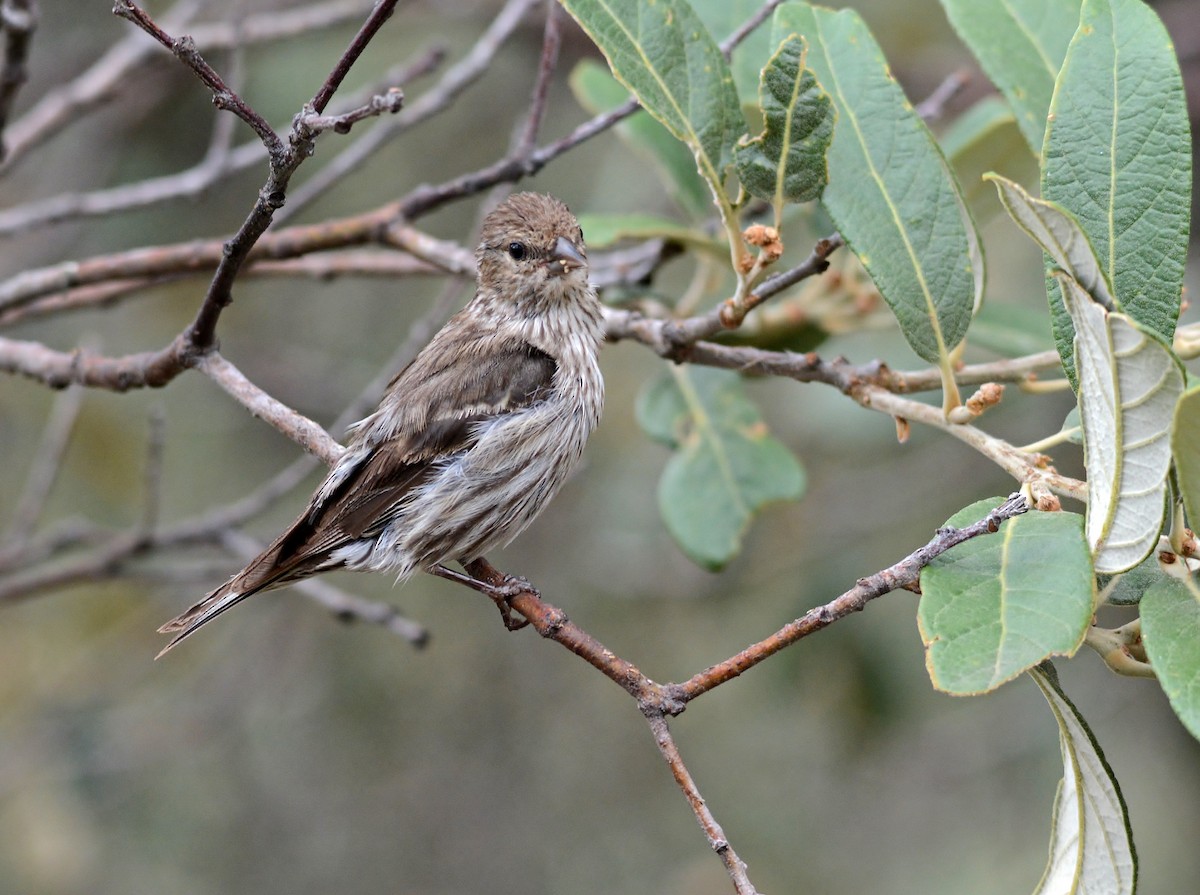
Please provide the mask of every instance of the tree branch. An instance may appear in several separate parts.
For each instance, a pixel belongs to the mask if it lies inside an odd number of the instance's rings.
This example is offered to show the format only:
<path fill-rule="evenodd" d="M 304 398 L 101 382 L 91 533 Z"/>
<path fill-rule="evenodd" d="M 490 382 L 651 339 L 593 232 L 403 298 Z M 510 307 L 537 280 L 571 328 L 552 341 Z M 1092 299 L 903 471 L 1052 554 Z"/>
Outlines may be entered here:
<path fill-rule="evenodd" d="M 26 66 L 33 34 L 36 29 L 39 17 L 39 11 L 36 0 L 3 0 L 0 4 L 0 31 L 4 36 L 4 51 L 2 65 L 0 69 L 0 163 L 4 160 L 6 153 L 3 132 L 18 92 L 28 78 Z"/>
<path fill-rule="evenodd" d="M 214 350 L 203 356 L 197 364 L 200 369 L 254 416 L 267 422 L 306 451 L 317 456 L 331 467 L 345 451 L 321 426 L 288 407 L 253 384 L 231 363 Z"/>

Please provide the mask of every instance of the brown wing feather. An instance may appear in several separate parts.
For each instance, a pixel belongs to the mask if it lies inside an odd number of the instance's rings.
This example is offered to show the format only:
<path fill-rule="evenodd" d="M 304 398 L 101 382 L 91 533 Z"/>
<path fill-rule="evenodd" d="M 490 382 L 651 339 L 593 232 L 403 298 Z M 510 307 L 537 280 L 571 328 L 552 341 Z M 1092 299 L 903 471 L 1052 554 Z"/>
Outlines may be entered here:
<path fill-rule="evenodd" d="M 458 345 L 431 345 L 394 379 L 388 390 L 405 396 L 398 429 L 379 438 L 378 430 L 388 428 L 377 412 L 355 429 L 350 448 L 362 450 L 358 443 L 378 441 L 350 471 L 340 470 L 342 478 L 327 494 L 322 487 L 306 510 L 279 538 L 223 586 L 159 629 L 165 633 L 181 632 L 167 650 L 221 612 L 254 593 L 288 583 L 331 567 L 331 553 L 348 543 L 378 534 L 407 493 L 429 479 L 437 461 L 471 448 L 479 423 L 527 407 L 549 395 L 557 365 L 553 357 L 526 343 L 516 343 L 507 351 L 491 346 L 485 359 L 472 350 L 481 333 L 446 328 Z"/>

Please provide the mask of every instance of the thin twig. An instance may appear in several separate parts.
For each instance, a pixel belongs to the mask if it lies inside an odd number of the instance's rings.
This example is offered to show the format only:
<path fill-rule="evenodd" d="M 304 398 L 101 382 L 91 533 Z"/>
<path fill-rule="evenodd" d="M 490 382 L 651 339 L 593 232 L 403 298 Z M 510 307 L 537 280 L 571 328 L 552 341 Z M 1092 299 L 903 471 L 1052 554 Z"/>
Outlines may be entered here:
<path fill-rule="evenodd" d="M 686 704 L 706 692 L 737 677 L 780 650 L 852 613 L 863 610 L 868 602 L 890 592 L 915 584 L 919 579 L 921 570 L 933 560 L 964 541 L 986 534 L 995 533 L 1003 522 L 1028 511 L 1028 504 L 1022 494 L 1016 493 L 977 522 L 963 528 L 946 528 L 939 530 L 929 542 L 897 563 L 857 582 L 855 586 L 832 601 L 811 610 L 763 640 L 743 650 L 731 658 L 708 668 L 680 684 L 670 686 L 678 698 Z"/>
<path fill-rule="evenodd" d="M 206 156 L 193 167 L 171 174 L 84 193 L 67 193 L 0 210 L 0 237 L 26 233 L 31 229 L 80 218 L 99 216 L 139 209 L 171 200 L 194 198 L 202 194 L 223 177 L 262 163 L 265 153 L 261 141 L 256 140 L 231 148 L 229 142 L 233 135 L 234 117 L 218 114 L 214 119 L 213 133 Z M 426 74 L 439 64 L 444 56 L 444 49 L 434 47 L 391 69 L 379 80 L 383 85 L 402 84 Z M 367 90 L 336 103 L 336 114 L 345 115 L 351 110 L 359 109 L 359 115 L 379 114 L 372 106 L 372 98 L 379 90 Z M 275 222 L 281 221 L 281 215 L 276 213 Z"/>
<path fill-rule="evenodd" d="M 333 95 L 341 85 L 353 65 L 382 26 L 392 16 L 398 0 L 379 0 L 370 14 L 339 59 L 322 85 L 314 96 L 310 104 L 313 110 L 319 114 L 324 112 Z"/>
<path fill-rule="evenodd" d="M 384 94 L 377 94 L 365 103 L 342 113 L 329 115 L 309 114 L 302 117 L 303 124 L 314 136 L 326 130 L 332 130 L 340 134 L 348 134 L 354 124 L 365 119 L 398 112 L 402 107 L 404 96 L 402 89 L 393 87 Z"/>
<path fill-rule="evenodd" d="M 547 0 L 542 50 L 528 111 L 515 148 L 515 155 L 526 158 L 535 148 L 537 137 L 546 109 L 550 84 L 557 65 L 561 39 L 557 0 Z"/>
<path fill-rule="evenodd" d="M 852 613 L 863 610 L 867 602 L 916 582 L 922 569 L 934 559 L 966 540 L 996 532 L 1004 521 L 1027 512 L 1029 506 L 1021 493 L 1015 493 L 981 520 L 963 528 L 941 528 L 930 541 L 895 564 L 857 582 L 854 587 L 823 606 L 817 607 L 753 646 L 679 684 L 657 684 L 569 620 L 563 610 L 542 600 L 537 592 L 527 586 L 509 599 L 511 607 L 523 616 L 540 635 L 575 653 L 637 699 L 640 708 L 648 717 L 655 714 L 671 716 L 680 714 L 691 700 L 740 674 L 782 649 Z M 512 585 L 512 580 L 485 562 L 480 565 L 480 579 L 497 588 Z"/>
<path fill-rule="evenodd" d="M 457 63 L 446 71 L 436 86 L 410 103 L 395 117 L 382 121 L 361 137 L 340 151 L 334 158 L 290 194 L 287 207 L 277 213 L 277 220 L 281 222 L 291 218 L 314 201 L 348 173 L 361 167 L 369 157 L 395 137 L 449 107 L 458 96 L 488 70 L 498 50 L 507 42 L 536 0 L 508 0 L 467 54 Z"/>
<path fill-rule="evenodd" d="M 1081 501 L 1086 500 L 1087 490 L 1086 483 L 1060 474 L 1045 463 L 1045 458 L 1040 455 L 1027 453 L 1009 443 L 969 424 L 958 424 L 947 421 L 941 409 L 928 404 L 904 398 L 877 386 L 864 384 L 850 393 L 863 406 L 886 413 L 895 418 L 911 422 L 916 421 L 945 432 L 967 444 L 996 464 L 1020 483 L 1046 488 L 1057 494 Z"/>
<path fill-rule="evenodd" d="M 807 278 L 823 273 L 829 267 L 828 256 L 845 243 L 840 235 L 836 233 L 817 241 L 809 257 L 791 269 L 766 279 L 739 302 L 732 298 L 726 300 L 708 313 L 677 322 L 667 321 L 663 327 L 663 335 L 675 359 L 686 357 L 688 347 L 701 339 L 709 338 L 725 330 L 733 329 L 740 325 L 748 313 L 770 298 Z"/>
<path fill-rule="evenodd" d="M 3 551 L 5 555 L 19 550 L 29 539 L 43 512 L 47 500 L 62 468 L 63 459 L 87 391 L 81 388 L 71 388 L 63 392 L 54 402 L 37 451 L 33 465 L 26 477 L 25 487 L 13 513 L 4 540 Z"/>
<path fill-rule="evenodd" d="M 516 182 L 539 171 L 557 157 L 612 127 L 638 110 L 641 106 L 634 96 L 612 110 L 597 115 L 577 127 L 568 135 L 520 158 L 509 155 L 484 168 L 456 177 L 437 185 L 419 187 L 400 199 L 401 213 L 405 219 L 412 220 L 448 202 L 481 192 L 503 182 Z M 720 45 L 722 52 L 728 54 L 764 21 L 780 0 L 768 0 L 765 14 L 762 7 Z"/>
<path fill-rule="evenodd" d="M 144 64 L 158 64 L 159 56 L 155 46 L 137 32 L 122 39 L 71 82 L 48 92 L 8 129 L 8 155 L 0 164 L 0 173 L 65 127 L 78 121 L 84 113 L 96 109 L 139 81 L 131 74 Z M 307 32 L 330 28 L 362 15 L 372 5 L 370 0 L 321 0 L 310 5 L 248 16 L 235 27 L 224 23 L 199 24 L 191 32 L 198 49 L 206 52 L 279 40 Z M 202 3 L 196 0 L 176 4 L 160 21 L 164 29 L 171 30 L 184 27 Z"/>
<path fill-rule="evenodd" d="M 379 0 L 367 21 L 337 62 L 325 84 L 302 114 L 297 116 L 286 142 L 281 141 L 265 120 L 228 87 L 197 51 L 191 38 L 171 38 L 142 10 L 129 0 L 118 0 L 113 11 L 136 24 L 178 56 L 213 91 L 214 103 L 235 113 L 252 127 L 266 146 L 270 160 L 270 173 L 251 210 L 234 236 L 225 243 L 221 258 L 196 317 L 175 342 L 173 353 L 177 372 L 195 363 L 196 358 L 214 349 L 217 323 L 223 311 L 232 301 L 232 285 L 255 244 L 271 223 L 275 210 L 282 206 L 291 177 L 302 162 L 312 154 L 315 132 L 305 125 L 305 119 L 312 112 L 320 113 L 335 89 L 370 39 L 390 14 L 398 0 Z"/>
<path fill-rule="evenodd" d="M 18 92 L 28 78 L 27 62 L 33 34 L 38 24 L 39 12 L 36 0 L 3 0 L 0 4 L 0 31 L 4 36 L 4 52 L 0 72 L 0 163 L 6 155 L 3 133 Z"/>
<path fill-rule="evenodd" d="M 719 856 L 726 867 L 738 895 L 759 895 L 749 879 L 746 864 L 738 857 L 712 813 L 682 759 L 666 718 L 660 714 L 651 714 L 647 719 L 657 747 L 670 768 L 675 780 L 688 802 L 709 843 L 710 848 Z"/>
<path fill-rule="evenodd" d="M 728 62 L 734 49 L 744 41 L 747 37 L 767 20 L 783 0 L 768 0 L 751 16 L 719 45 L 722 53 Z"/>
<path fill-rule="evenodd" d="M 213 239 L 128 250 L 26 270 L 0 282 L 0 314 L 12 311 L 40 298 L 73 288 L 117 279 L 148 278 L 184 273 L 211 272 L 218 268 L 224 256 L 225 242 Z M 315 224 L 276 230 L 260 239 L 249 251 L 247 260 L 296 258 L 310 253 L 383 241 L 386 228 L 396 220 L 398 209 L 394 202 L 362 214 L 328 220 Z"/>
<path fill-rule="evenodd" d="M 204 59 L 191 36 L 173 38 L 158 25 L 147 13 L 131 0 L 116 0 L 113 9 L 114 14 L 135 24 L 179 58 L 212 92 L 214 106 L 231 111 L 251 127 L 272 155 L 282 152 L 282 146 L 277 135 L 270 125 L 234 91 L 228 86 L 217 72 Z"/>
<path fill-rule="evenodd" d="M 318 424 L 288 407 L 252 383 L 229 361 L 215 351 L 207 354 L 199 361 L 198 368 L 208 376 L 254 416 L 267 422 L 306 451 L 317 456 L 328 465 L 333 465 L 344 452 L 344 448 L 339 444 Z"/>
<path fill-rule="evenodd" d="M 927 97 L 914 108 L 917 113 L 925 122 L 932 122 L 941 118 L 944 114 L 946 105 L 965 88 L 969 85 L 971 78 L 970 72 L 965 69 L 958 69 L 948 74 Z"/>

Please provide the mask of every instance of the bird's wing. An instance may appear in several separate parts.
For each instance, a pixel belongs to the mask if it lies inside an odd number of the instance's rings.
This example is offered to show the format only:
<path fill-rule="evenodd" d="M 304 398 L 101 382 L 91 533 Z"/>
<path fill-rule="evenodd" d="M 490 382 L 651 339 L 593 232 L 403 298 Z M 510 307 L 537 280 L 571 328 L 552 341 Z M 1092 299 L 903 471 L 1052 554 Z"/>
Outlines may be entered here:
<path fill-rule="evenodd" d="M 430 352 L 433 343 L 394 379 L 379 410 L 356 429 L 348 452 L 352 459 L 340 462 L 318 490 L 306 511 L 276 540 L 229 581 L 159 629 L 162 633 L 179 633 L 167 650 L 217 615 L 251 595 L 338 566 L 330 554 L 348 543 L 377 535 L 410 491 L 429 479 L 436 462 L 471 448 L 480 423 L 527 407 L 548 397 L 557 365 L 553 357 L 524 342 L 488 346 L 486 351 L 479 350 L 478 337 L 461 331 L 462 346 L 442 342 L 439 352 Z"/>
<path fill-rule="evenodd" d="M 500 346 L 492 345 L 485 355 L 464 350 L 443 353 L 441 363 L 433 365 L 419 358 L 393 382 L 381 406 L 401 408 L 390 417 L 378 415 L 373 426 L 361 429 L 349 448 L 362 456 L 351 468 L 334 472 L 318 492 L 305 515 L 290 532 L 292 545 L 308 544 L 320 552 L 329 536 L 341 543 L 377 535 L 408 492 L 426 481 L 436 463 L 469 449 L 475 442 L 480 424 L 528 407 L 549 397 L 557 364 L 551 356 L 522 341 Z"/>

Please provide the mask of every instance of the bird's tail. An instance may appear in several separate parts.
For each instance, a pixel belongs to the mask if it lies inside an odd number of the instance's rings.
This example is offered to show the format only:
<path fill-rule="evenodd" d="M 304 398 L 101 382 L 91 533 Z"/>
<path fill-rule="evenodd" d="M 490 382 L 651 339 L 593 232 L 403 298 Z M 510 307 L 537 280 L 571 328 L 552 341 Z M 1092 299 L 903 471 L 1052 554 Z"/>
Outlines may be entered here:
<path fill-rule="evenodd" d="M 204 625 L 244 599 L 267 588 L 270 584 L 266 582 L 258 586 L 246 586 L 243 575 L 239 575 L 206 596 L 180 615 L 168 621 L 158 628 L 159 633 L 177 635 L 157 654 L 156 659 L 161 657 Z"/>
<path fill-rule="evenodd" d="M 156 655 L 158 659 L 200 628 L 228 609 L 252 595 L 277 588 L 309 575 L 315 570 L 293 561 L 280 564 L 280 547 L 287 535 L 285 534 L 229 580 L 182 613 L 159 627 L 159 633 L 177 635 Z"/>

